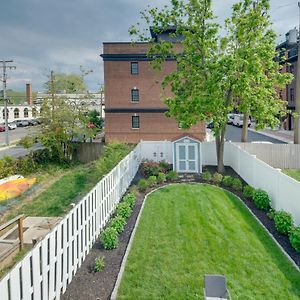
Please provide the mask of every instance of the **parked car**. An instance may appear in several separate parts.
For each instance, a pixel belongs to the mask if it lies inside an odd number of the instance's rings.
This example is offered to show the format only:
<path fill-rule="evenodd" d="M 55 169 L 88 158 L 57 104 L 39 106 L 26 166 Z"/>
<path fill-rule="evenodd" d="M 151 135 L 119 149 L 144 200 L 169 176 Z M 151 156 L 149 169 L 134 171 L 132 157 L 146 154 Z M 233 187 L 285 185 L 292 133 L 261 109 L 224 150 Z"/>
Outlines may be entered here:
<path fill-rule="evenodd" d="M 5 130 L 5 125 L 2 125 L 1 123 L 0 128 L 0 132 L 4 132 Z"/>
<path fill-rule="evenodd" d="M 25 127 L 29 126 L 29 122 L 26 120 L 17 120 L 16 123 L 17 127 Z"/>
<path fill-rule="evenodd" d="M 206 125 L 206 128 L 211 129 L 215 128 L 214 127 L 214 125 L 212 121 L 210 122 Z"/>
<path fill-rule="evenodd" d="M 33 119 L 32 120 L 28 120 L 29 126 L 35 126 L 39 124 L 37 121 L 38 120 Z"/>
<path fill-rule="evenodd" d="M 236 114 L 234 117 L 233 124 L 234 126 L 241 127 L 243 126 L 244 116 L 243 114 Z M 248 122 L 248 127 L 252 126 L 251 125 L 251 121 L 249 117 Z"/>
<path fill-rule="evenodd" d="M 227 124 L 233 124 L 233 122 L 235 114 L 229 113 L 231 114 L 227 114 Z"/>
<path fill-rule="evenodd" d="M 17 126 L 15 122 L 12 122 L 8 123 L 8 126 L 9 130 L 14 130 L 18 127 Z"/>

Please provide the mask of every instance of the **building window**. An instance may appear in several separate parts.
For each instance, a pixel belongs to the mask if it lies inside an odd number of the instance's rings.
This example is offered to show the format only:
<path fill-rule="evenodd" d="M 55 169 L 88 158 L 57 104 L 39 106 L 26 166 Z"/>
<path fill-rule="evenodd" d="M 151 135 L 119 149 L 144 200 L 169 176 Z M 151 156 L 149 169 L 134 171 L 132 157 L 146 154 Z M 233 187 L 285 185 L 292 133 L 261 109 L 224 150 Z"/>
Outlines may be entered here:
<path fill-rule="evenodd" d="M 134 102 L 139 102 L 139 90 L 137 89 L 132 89 L 131 92 L 131 101 Z"/>
<path fill-rule="evenodd" d="M 24 108 L 24 118 L 28 118 L 28 108 Z"/>
<path fill-rule="evenodd" d="M 131 74 L 133 75 L 137 75 L 139 70 L 138 69 L 138 62 L 131 62 Z"/>
<path fill-rule="evenodd" d="M 19 118 L 19 110 L 20 109 L 16 108 L 14 110 L 14 117 L 15 119 Z"/>
<path fill-rule="evenodd" d="M 294 102 L 294 90 L 292 87 L 290 90 L 290 102 Z"/>
<path fill-rule="evenodd" d="M 140 120 L 139 116 L 132 116 L 132 128 L 137 129 L 141 128 L 140 127 Z"/>
<path fill-rule="evenodd" d="M 32 115 L 33 117 L 37 117 L 37 112 L 36 108 L 33 108 L 32 111 Z"/>
<path fill-rule="evenodd" d="M 3 114 L 3 119 L 5 119 L 5 110 L 4 108 L 2 112 Z M 7 117 L 9 120 L 9 111 L 7 108 Z"/>

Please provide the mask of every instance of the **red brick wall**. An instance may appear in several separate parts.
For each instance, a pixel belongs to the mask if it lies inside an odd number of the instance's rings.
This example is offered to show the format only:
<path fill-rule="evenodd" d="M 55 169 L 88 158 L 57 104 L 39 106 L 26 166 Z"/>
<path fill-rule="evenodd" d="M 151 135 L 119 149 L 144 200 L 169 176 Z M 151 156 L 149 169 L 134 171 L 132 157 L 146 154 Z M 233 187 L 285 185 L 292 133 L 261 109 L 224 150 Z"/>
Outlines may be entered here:
<path fill-rule="evenodd" d="M 176 69 L 176 61 L 169 61 L 165 62 L 161 71 L 157 71 L 152 68 L 149 61 L 138 61 L 139 67 L 139 75 L 131 75 L 131 61 L 104 61 L 104 75 L 105 93 L 106 109 L 108 110 L 105 115 L 105 137 L 107 142 L 117 140 L 136 143 L 140 140 L 173 140 L 185 133 L 193 136 L 201 140 L 205 139 L 205 127 L 203 123 L 193 127 L 188 131 L 183 131 L 178 128 L 177 122 L 173 119 L 168 118 L 162 113 L 136 113 L 140 118 L 140 129 L 131 129 L 131 118 L 135 113 L 115 113 L 109 112 L 109 109 L 115 108 L 140 109 L 167 108 L 163 101 L 163 96 L 171 95 L 169 89 L 163 90 L 160 85 L 165 76 Z M 104 54 L 146 54 L 149 45 L 144 43 L 134 45 L 127 43 L 108 43 L 104 45 Z M 136 87 L 139 91 L 139 103 L 131 103 L 131 90 Z M 175 45 L 179 49 L 181 45 Z"/>
<path fill-rule="evenodd" d="M 205 124 L 202 122 L 192 127 L 188 130 L 183 130 L 179 128 L 175 119 L 166 117 L 163 113 L 136 113 L 136 115 L 140 117 L 140 129 L 132 129 L 132 117 L 135 113 L 106 113 L 106 121 L 105 136 L 106 142 L 111 142 L 115 140 L 132 143 L 137 143 L 141 140 L 174 140 L 183 135 L 190 135 L 200 140 L 205 140 Z"/>

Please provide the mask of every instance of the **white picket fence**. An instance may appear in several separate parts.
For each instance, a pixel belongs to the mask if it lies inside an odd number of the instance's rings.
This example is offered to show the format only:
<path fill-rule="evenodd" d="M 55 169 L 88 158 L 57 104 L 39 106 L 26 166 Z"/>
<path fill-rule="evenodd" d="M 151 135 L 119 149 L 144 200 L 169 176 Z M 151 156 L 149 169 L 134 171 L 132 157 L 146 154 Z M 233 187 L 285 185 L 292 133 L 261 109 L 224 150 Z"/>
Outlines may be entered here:
<path fill-rule="evenodd" d="M 89 252 L 100 232 L 103 229 L 121 198 L 129 186 L 137 171 L 140 162 L 141 154 L 140 145 L 139 145 L 128 155 L 107 175 L 67 214 L 59 224 L 52 229 L 50 233 L 31 250 L 0 282 L 0 300 L 23 300 L 60 299 L 60 295 L 66 291 L 67 285 L 71 282 L 73 277 Z"/>

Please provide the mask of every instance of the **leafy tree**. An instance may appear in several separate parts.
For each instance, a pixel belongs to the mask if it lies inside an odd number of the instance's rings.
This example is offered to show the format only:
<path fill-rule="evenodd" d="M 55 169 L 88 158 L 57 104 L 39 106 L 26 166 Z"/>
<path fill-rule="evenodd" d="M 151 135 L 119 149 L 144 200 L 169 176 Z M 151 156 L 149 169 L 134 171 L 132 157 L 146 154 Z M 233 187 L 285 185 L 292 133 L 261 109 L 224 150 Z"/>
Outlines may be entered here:
<path fill-rule="evenodd" d="M 62 91 L 66 91 L 66 93 L 82 93 L 86 91 L 87 89 L 83 76 L 76 74 L 72 73 L 70 74 L 60 73 L 56 73 L 53 80 L 53 86 L 51 79 L 48 80 L 44 85 L 44 86 L 48 93 L 58 93 Z M 54 87 L 52 90 L 52 86 Z"/>
<path fill-rule="evenodd" d="M 88 115 L 88 118 L 89 122 L 95 125 L 98 129 L 102 129 L 103 121 L 104 120 L 100 117 L 100 113 L 96 110 L 91 110 L 93 111 L 89 111 L 87 117 Z"/>
<path fill-rule="evenodd" d="M 171 88 L 172 96 L 164 96 L 164 100 L 169 108 L 167 115 L 175 117 L 183 128 L 188 128 L 200 121 L 213 121 L 219 173 L 224 171 L 223 159 L 227 114 L 234 109 L 249 113 L 257 119 L 257 128 L 262 128 L 267 125 L 274 126 L 277 121 L 277 116 L 283 106 L 278 96 L 276 88 L 283 86 L 288 80 L 288 76 L 279 74 L 279 63 L 274 61 L 275 53 L 275 34 L 270 28 L 269 13 L 269 0 L 244 0 L 233 6 L 232 17 L 226 21 L 227 36 L 219 39 L 218 32 L 220 26 L 214 22 L 214 17 L 211 7 L 211 0 L 191 0 L 187 1 L 171 0 L 170 5 L 160 10 L 156 8 L 150 8 L 141 13 L 143 20 L 152 27 L 152 31 L 158 34 L 163 32 L 171 27 L 174 31 L 171 35 L 174 39 L 178 38 L 181 42 L 176 43 L 164 40 L 155 41 L 147 37 L 146 32 L 133 26 L 130 30 L 131 34 L 136 36 L 140 40 L 150 42 L 150 47 L 147 55 L 153 60 L 152 64 L 154 68 L 161 69 L 165 60 L 171 57 L 175 58 L 177 62 L 177 69 L 165 77 L 162 86 Z M 255 28 L 255 33 L 260 37 L 255 39 L 250 28 Z M 250 39 L 246 35 L 250 33 Z"/>
<path fill-rule="evenodd" d="M 59 161 L 67 161 L 71 159 L 73 151 L 75 146 L 74 141 L 86 140 L 85 138 L 95 136 L 95 128 L 88 128 L 88 122 L 89 120 L 87 116 L 88 113 L 86 105 L 79 104 L 75 101 L 70 101 L 69 99 L 52 95 L 51 99 L 47 99 L 43 101 L 40 113 L 40 116 L 42 120 L 41 129 L 39 139 L 44 146 L 50 151 L 52 157 L 57 159 Z M 51 91 L 58 91 L 57 84 L 60 86 L 57 80 L 52 80 L 54 76 L 52 72 L 52 79 L 49 83 L 49 87 Z M 74 86 L 74 91 L 79 90 L 82 84 L 79 82 L 79 87 Z"/>
<path fill-rule="evenodd" d="M 227 35 L 223 40 L 226 52 L 226 58 L 234 62 L 228 72 L 227 77 L 232 83 L 232 92 L 235 102 L 234 104 L 236 109 L 244 114 L 244 118 L 242 136 L 242 142 L 247 142 L 247 132 L 249 115 L 253 116 L 257 121 L 256 128 L 262 128 L 268 126 L 273 127 L 279 123 L 278 116 L 286 114 L 286 102 L 281 100 L 278 92 L 278 88 L 283 87 L 292 80 L 292 75 L 288 73 L 280 74 L 281 67 L 275 57 L 279 58 L 276 52 L 276 35 L 272 28 L 269 13 L 270 5 L 268 0 L 252 1 L 254 0 L 244 0 L 234 5 L 231 17 L 225 21 L 225 26 L 227 30 Z"/>

